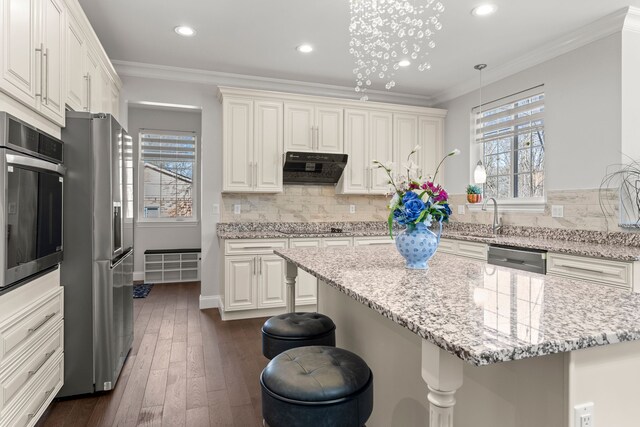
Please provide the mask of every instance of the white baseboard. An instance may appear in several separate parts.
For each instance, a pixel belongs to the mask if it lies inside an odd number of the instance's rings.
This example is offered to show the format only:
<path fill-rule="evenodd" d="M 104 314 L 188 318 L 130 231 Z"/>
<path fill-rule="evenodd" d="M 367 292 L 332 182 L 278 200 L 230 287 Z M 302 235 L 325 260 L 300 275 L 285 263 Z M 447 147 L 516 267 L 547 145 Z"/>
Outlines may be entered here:
<path fill-rule="evenodd" d="M 218 295 L 206 296 L 200 295 L 199 300 L 199 307 L 202 311 L 202 309 L 216 308 L 220 306 L 220 296 Z"/>
<path fill-rule="evenodd" d="M 133 280 L 136 281 L 144 281 L 144 272 L 134 272 L 133 275 Z"/>

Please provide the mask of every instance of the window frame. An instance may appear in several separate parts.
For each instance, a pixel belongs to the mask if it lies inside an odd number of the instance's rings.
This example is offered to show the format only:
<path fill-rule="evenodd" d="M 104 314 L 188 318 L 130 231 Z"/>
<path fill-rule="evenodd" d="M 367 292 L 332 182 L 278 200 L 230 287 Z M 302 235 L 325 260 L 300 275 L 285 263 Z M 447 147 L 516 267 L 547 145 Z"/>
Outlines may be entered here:
<path fill-rule="evenodd" d="M 155 226 L 159 224 L 167 225 L 184 226 L 195 225 L 199 223 L 199 204 L 200 190 L 199 188 L 200 140 L 198 133 L 194 131 L 162 130 L 150 129 L 144 129 L 140 128 L 138 133 L 137 152 L 137 171 L 136 171 L 138 187 L 135 198 L 137 203 L 137 224 L 143 226 Z M 194 137 L 195 157 L 193 164 L 191 197 L 192 195 L 192 217 L 170 217 L 166 218 L 158 217 L 152 218 L 145 217 L 144 212 L 145 208 L 144 203 L 145 196 L 144 185 L 144 174 L 145 166 L 142 157 L 142 134 L 151 134 L 164 135 L 190 135 Z"/>
<path fill-rule="evenodd" d="M 512 167 L 509 174 L 511 182 L 509 192 L 511 197 L 505 198 L 494 197 L 503 211 L 534 212 L 538 213 L 544 212 L 546 204 L 546 185 L 543 184 L 542 196 L 538 197 L 533 196 L 525 197 L 513 197 L 513 193 L 517 193 L 515 176 L 518 175 L 517 168 Z M 477 141 L 476 130 L 477 132 L 477 118 L 479 110 L 479 106 L 471 108 L 470 117 L 470 163 L 471 177 L 478 162 L 481 160 L 486 169 L 487 165 L 485 159 L 485 143 Z M 482 105 L 483 112 L 497 108 L 501 106 L 532 97 L 539 94 L 545 94 L 544 85 L 539 85 Z M 515 165 L 516 152 L 520 150 L 517 146 L 518 142 L 517 137 L 522 134 L 517 134 L 510 136 L 510 145 L 509 150 L 511 165 Z M 481 204 L 474 204 L 468 203 L 467 206 L 472 211 L 481 210 Z M 543 164 L 542 170 L 546 178 L 546 158 Z M 545 130 L 544 112 L 541 118 L 543 122 L 542 129 Z M 483 196 L 486 198 L 485 190 L 486 182 L 483 186 Z M 545 138 L 542 145 L 546 145 L 546 133 Z M 526 173 L 531 177 L 533 172 Z M 546 101 L 546 95 L 542 102 Z M 530 153 L 533 146 L 529 150 Z"/>

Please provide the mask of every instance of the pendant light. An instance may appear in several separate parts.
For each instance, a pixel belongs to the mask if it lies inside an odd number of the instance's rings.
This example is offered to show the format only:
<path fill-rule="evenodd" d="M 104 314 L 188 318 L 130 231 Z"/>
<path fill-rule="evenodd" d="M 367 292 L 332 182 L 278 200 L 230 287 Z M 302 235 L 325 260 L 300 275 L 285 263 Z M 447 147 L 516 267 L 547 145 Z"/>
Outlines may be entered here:
<path fill-rule="evenodd" d="M 474 180 L 475 184 L 485 184 L 487 176 L 486 170 L 481 160 L 479 160 L 474 170 Z M 479 91 L 480 95 L 479 118 L 482 119 L 482 70 L 488 66 L 485 64 L 479 64 L 474 66 L 474 69 L 479 71 L 480 77 L 480 89 Z"/>

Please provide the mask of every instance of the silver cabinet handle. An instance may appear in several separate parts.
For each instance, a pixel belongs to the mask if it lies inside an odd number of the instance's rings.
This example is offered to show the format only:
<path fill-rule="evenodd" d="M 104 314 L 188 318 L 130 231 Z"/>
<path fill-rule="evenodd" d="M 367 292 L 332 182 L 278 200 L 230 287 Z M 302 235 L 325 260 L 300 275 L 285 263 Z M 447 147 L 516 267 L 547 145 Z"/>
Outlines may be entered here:
<path fill-rule="evenodd" d="M 49 103 L 49 50 L 50 49 L 46 48 L 43 54 L 45 61 L 45 71 L 46 69 L 44 76 L 45 87 L 43 100 L 44 100 L 46 105 L 50 104 Z"/>
<path fill-rule="evenodd" d="M 28 378 L 29 378 L 36 374 L 47 362 L 55 352 L 55 350 L 52 351 L 47 353 L 46 353 L 44 358 L 43 360 L 35 369 L 28 371 Z"/>
<path fill-rule="evenodd" d="M 262 259 L 260 256 L 258 259 L 259 270 L 259 274 L 261 277 L 262 273 Z"/>
<path fill-rule="evenodd" d="M 84 106 L 85 111 L 89 111 L 89 90 L 90 86 L 89 73 L 87 73 L 84 77 L 84 78 L 86 82 L 86 88 L 85 92 L 86 98 L 86 103 L 85 108 Z"/>
<path fill-rule="evenodd" d="M 316 144 L 315 149 L 319 151 L 319 143 L 320 135 L 319 126 L 316 126 L 315 129 L 316 136 L 315 140 Z"/>
<path fill-rule="evenodd" d="M 52 318 L 57 314 L 55 312 L 45 316 L 43 320 L 33 327 L 28 329 L 28 334 L 32 334 L 38 330 L 43 326 Z"/>
<path fill-rule="evenodd" d="M 91 111 L 92 91 L 92 78 L 91 74 L 88 74 L 88 99 L 87 103 L 88 107 L 87 110 L 90 111 Z"/>
<path fill-rule="evenodd" d="M 44 57 L 43 59 L 44 51 L 44 47 L 42 43 L 41 43 L 39 48 L 36 48 L 35 51 L 39 54 L 40 58 L 40 92 L 35 94 L 36 97 L 42 97 L 43 95 L 43 87 L 44 65 Z"/>
<path fill-rule="evenodd" d="M 258 166 L 257 162 L 254 162 L 254 187 L 257 187 L 258 177 Z"/>
<path fill-rule="evenodd" d="M 50 394 L 51 395 L 55 389 L 55 385 L 54 387 L 44 393 L 46 395 L 45 396 L 42 402 L 38 405 L 38 409 L 34 413 L 30 413 L 28 414 L 28 418 L 29 420 L 35 417 L 42 407 L 46 402 Z"/>
<path fill-rule="evenodd" d="M 590 272 L 594 273 L 605 274 L 605 271 L 601 270 L 588 268 L 575 266 L 559 264 L 558 266 L 581 271 Z"/>
<path fill-rule="evenodd" d="M 272 249 L 272 246 L 244 246 L 246 247 L 242 247 L 242 249 Z"/>

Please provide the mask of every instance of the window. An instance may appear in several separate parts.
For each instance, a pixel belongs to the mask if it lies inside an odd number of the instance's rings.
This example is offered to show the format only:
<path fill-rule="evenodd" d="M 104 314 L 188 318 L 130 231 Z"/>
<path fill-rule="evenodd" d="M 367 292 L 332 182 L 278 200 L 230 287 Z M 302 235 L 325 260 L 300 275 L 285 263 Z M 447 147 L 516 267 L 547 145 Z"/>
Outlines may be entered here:
<path fill-rule="evenodd" d="M 544 157 L 545 145 L 544 122 L 544 94 L 542 86 L 487 105 L 483 107 L 484 111 L 474 110 L 476 128 L 475 141 L 482 145 L 481 154 L 488 175 L 484 188 L 485 197 L 494 197 L 498 199 L 511 199 L 540 198 L 544 197 Z"/>
<path fill-rule="evenodd" d="M 133 164 L 134 160 L 133 149 L 133 141 L 130 135 L 126 135 L 124 142 L 124 148 L 123 152 L 124 156 L 124 168 L 125 190 L 125 204 L 126 202 L 125 220 L 132 220 L 134 216 L 134 171 Z"/>
<path fill-rule="evenodd" d="M 144 182 L 140 205 L 140 218 L 154 220 L 196 220 L 195 198 L 196 190 L 195 181 L 197 166 L 197 138 L 194 132 L 146 131 L 139 133 L 140 149 L 140 167 Z"/>

